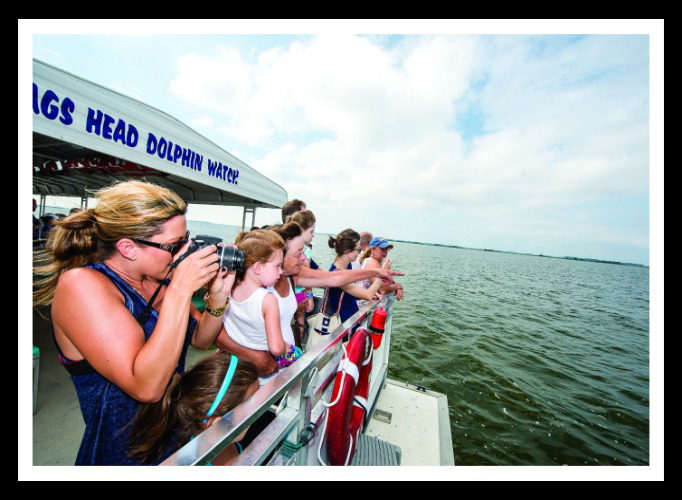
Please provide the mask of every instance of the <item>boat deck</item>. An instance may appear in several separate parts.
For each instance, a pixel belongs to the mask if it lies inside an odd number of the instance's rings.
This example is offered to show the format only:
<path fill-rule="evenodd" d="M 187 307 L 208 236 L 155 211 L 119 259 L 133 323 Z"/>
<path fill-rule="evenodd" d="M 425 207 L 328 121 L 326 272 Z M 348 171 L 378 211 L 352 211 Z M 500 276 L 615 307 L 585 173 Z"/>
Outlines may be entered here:
<path fill-rule="evenodd" d="M 452 448 L 446 396 L 433 391 L 420 389 L 416 386 L 392 380 L 388 378 L 376 404 L 373 416 L 369 422 L 365 433 L 401 447 L 401 466 L 422 465 L 436 466 L 441 465 L 454 465 L 454 457 Z"/>

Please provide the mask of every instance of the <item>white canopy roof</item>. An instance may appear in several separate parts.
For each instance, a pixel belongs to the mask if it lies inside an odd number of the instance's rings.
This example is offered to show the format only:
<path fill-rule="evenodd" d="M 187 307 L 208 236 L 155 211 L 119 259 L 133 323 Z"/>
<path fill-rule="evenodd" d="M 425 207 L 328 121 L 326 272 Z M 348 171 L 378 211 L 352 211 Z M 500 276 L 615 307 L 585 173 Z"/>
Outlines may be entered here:
<path fill-rule="evenodd" d="M 90 192 L 122 178 L 136 177 L 171 188 L 189 203 L 275 208 L 281 207 L 288 199 L 285 189 L 169 115 L 143 103 L 34 59 L 33 68 L 33 194 L 83 196 L 86 188 Z"/>

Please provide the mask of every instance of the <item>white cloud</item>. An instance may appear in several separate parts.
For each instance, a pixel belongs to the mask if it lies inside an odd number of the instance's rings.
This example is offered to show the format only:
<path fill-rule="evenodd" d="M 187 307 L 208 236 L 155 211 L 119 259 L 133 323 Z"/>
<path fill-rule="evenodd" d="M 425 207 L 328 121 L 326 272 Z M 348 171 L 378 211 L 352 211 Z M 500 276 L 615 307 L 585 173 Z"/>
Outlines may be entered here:
<path fill-rule="evenodd" d="M 571 223 L 569 218 L 539 219 L 544 209 L 564 207 L 568 215 L 572 206 L 609 196 L 646 195 L 648 188 L 648 110 L 647 49 L 643 37 L 506 37 L 420 36 L 407 38 L 391 48 L 379 45 L 380 38 L 353 36 L 319 36 L 265 51 L 253 60 L 226 46 L 212 54 L 188 54 L 179 59 L 179 72 L 170 87 L 174 94 L 220 124 L 219 131 L 232 140 L 264 149 L 262 155 L 244 159 L 326 216 L 331 231 L 373 213 L 383 232 L 409 237 L 392 212 L 423 210 L 475 217 L 480 223 L 468 229 L 473 232 L 498 225 L 501 218 L 511 227 L 515 217 L 529 227 L 560 226 Z M 458 113 L 474 111 L 481 117 L 478 130 L 471 132 L 456 128 Z M 437 231 L 429 241 L 438 241 Z M 473 239 L 480 235 L 460 235 Z"/>
<path fill-rule="evenodd" d="M 250 69 L 242 59 L 238 51 L 228 48 L 218 48 L 216 56 L 204 56 L 193 53 L 186 54 L 178 59 L 179 72 L 177 76 L 170 84 L 170 92 L 185 101 L 203 110 L 211 110 L 219 115 L 232 116 L 230 115 L 242 116 L 245 112 L 245 106 L 251 93 L 251 83 L 252 79 Z"/>

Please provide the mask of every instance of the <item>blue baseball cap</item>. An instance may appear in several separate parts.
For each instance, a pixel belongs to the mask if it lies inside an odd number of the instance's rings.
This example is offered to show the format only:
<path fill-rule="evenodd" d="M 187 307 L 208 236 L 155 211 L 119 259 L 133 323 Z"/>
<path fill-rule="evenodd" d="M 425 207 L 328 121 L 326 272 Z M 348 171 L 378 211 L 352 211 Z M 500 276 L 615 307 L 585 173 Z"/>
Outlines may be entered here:
<path fill-rule="evenodd" d="M 370 242 L 369 247 L 378 247 L 382 249 L 392 249 L 393 245 L 388 242 L 385 238 L 381 237 L 374 237 Z"/>

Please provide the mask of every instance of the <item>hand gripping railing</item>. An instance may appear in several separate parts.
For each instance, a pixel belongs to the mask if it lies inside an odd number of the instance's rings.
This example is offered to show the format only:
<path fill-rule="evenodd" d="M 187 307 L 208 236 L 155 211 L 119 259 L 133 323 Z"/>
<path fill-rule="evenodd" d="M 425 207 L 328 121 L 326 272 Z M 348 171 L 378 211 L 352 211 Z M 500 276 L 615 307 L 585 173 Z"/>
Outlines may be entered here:
<path fill-rule="evenodd" d="M 389 310 L 393 302 L 393 294 L 388 294 L 378 301 L 373 301 L 348 319 L 334 331 L 314 345 L 294 363 L 278 373 L 248 399 L 166 459 L 160 465 L 178 466 L 183 465 L 205 465 L 222 452 L 245 429 L 252 424 L 276 402 L 282 398 L 274 420 L 255 438 L 237 459 L 234 465 L 261 465 L 284 438 L 297 440 L 309 422 L 313 397 L 321 395 L 319 390 L 312 393 L 311 388 L 317 381 L 318 368 L 328 363 L 341 348 L 341 341 L 346 333 L 356 325 L 365 321 L 373 310 L 380 306 Z"/>

